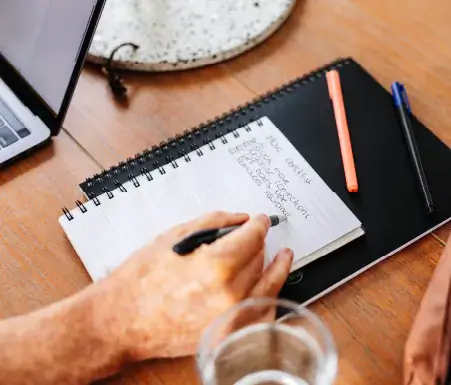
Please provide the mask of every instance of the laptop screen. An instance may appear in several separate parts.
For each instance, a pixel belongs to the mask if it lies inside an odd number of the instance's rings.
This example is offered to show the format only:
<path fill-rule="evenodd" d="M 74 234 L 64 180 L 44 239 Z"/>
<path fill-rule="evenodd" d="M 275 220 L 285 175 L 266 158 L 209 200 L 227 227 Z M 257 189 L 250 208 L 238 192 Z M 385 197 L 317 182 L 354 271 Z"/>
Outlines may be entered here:
<path fill-rule="evenodd" d="M 81 45 L 97 0 L 0 0 L 0 52 L 14 67 L 54 112 L 58 114 L 75 67 Z"/>

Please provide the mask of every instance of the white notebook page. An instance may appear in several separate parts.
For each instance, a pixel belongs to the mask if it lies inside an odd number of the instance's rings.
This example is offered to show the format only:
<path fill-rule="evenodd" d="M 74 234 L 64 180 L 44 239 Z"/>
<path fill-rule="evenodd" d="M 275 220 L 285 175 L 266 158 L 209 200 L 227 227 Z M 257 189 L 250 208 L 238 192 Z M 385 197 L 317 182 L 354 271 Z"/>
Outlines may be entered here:
<path fill-rule="evenodd" d="M 158 235 L 173 226 L 212 211 L 246 212 L 252 215 L 260 213 L 286 215 L 289 221 L 270 229 L 267 239 L 266 256 L 267 263 L 284 247 L 293 248 L 295 255 L 294 270 L 362 235 L 361 223 L 334 192 L 325 183 L 275 125 L 266 117 L 237 130 L 238 138 L 231 133 L 225 136 L 226 144 L 220 139 L 215 140 L 213 151 L 208 144 L 201 148 L 202 157 L 195 152 L 189 153 L 190 162 L 182 158 L 177 161 L 177 169 L 170 165 L 164 166 L 164 176 L 157 169 L 151 173 L 153 180 L 149 181 L 144 175 L 137 178 L 141 186 L 135 187 L 132 182 L 124 183 L 125 192 L 115 189 L 111 200 L 106 193 L 98 197 L 100 205 L 96 206 L 93 200 L 85 204 L 87 212 L 82 213 L 78 207 L 71 211 L 72 221 L 63 215 L 59 221 L 90 275 L 94 281 L 107 275 L 135 251 L 142 247 Z"/>

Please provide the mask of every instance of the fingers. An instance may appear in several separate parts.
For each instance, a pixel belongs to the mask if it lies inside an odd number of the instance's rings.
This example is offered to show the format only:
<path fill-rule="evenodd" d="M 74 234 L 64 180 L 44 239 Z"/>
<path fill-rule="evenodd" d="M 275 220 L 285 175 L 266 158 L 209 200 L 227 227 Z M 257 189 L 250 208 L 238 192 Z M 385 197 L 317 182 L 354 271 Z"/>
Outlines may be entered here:
<path fill-rule="evenodd" d="M 267 234 L 270 227 L 270 221 L 268 216 L 263 215 L 259 215 L 250 219 L 242 226 L 228 235 L 218 240 L 209 247 L 209 253 L 220 260 L 220 264 L 226 268 L 230 276 L 235 276 L 264 248 L 265 240 Z"/>
<path fill-rule="evenodd" d="M 265 271 L 262 277 L 249 294 L 249 297 L 277 297 L 289 275 L 294 256 L 293 251 L 289 249 L 285 249 L 280 252 L 269 267 Z"/>
<path fill-rule="evenodd" d="M 231 213 L 219 211 L 215 211 L 207 214 L 188 222 L 181 225 L 175 228 L 178 237 L 182 237 L 198 231 L 213 228 L 225 227 L 239 225 L 244 223 L 249 219 L 249 215 L 242 213 Z"/>
<path fill-rule="evenodd" d="M 261 277 L 255 284 L 252 289 L 248 291 L 248 297 L 260 298 L 264 297 L 269 298 L 276 298 L 279 293 L 289 274 L 293 259 L 293 253 L 290 249 L 285 249 L 278 254 L 270 266 L 260 275 Z M 230 323 L 230 330 L 234 331 L 251 324 L 266 322 L 270 322 L 275 319 L 276 309 L 272 304 L 267 306 L 242 309 Z M 238 282 L 243 279 L 240 274 L 237 278 L 237 282 L 234 284 L 244 286 L 244 282 Z M 253 260 L 246 269 L 247 271 L 254 262 Z"/>
<path fill-rule="evenodd" d="M 237 275 L 234 279 L 231 285 L 234 292 L 240 300 L 246 296 L 249 292 L 257 283 L 261 279 L 263 271 L 264 263 L 264 249 L 261 249 L 257 254 Z"/>

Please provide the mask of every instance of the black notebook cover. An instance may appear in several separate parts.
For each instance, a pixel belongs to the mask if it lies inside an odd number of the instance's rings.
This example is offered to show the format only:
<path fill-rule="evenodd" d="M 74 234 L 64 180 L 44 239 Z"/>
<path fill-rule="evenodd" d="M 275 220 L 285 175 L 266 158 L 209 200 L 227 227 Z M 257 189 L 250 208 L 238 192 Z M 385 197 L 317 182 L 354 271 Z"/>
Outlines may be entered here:
<path fill-rule="evenodd" d="M 164 174 L 164 167 L 174 166 L 173 162 L 198 147 L 259 117 L 266 116 L 278 127 L 329 186 L 355 214 L 363 224 L 366 234 L 357 240 L 293 273 L 280 296 L 303 303 L 309 302 L 414 241 L 449 220 L 451 216 L 451 150 L 414 117 L 413 124 L 425 171 L 436 208 L 432 215 L 426 215 L 423 198 L 418 187 L 394 108 L 391 95 L 358 64 L 351 59 L 342 59 L 296 80 L 224 115 L 186 132 L 182 135 L 151 149 L 89 179 L 80 185 L 85 194 L 91 199 L 104 192 L 113 190 L 133 177 L 158 168 Z M 346 188 L 333 109 L 329 96 L 325 75 L 326 71 L 334 68 L 340 72 L 343 93 L 355 158 L 359 187 L 359 194 L 349 194 Z"/>

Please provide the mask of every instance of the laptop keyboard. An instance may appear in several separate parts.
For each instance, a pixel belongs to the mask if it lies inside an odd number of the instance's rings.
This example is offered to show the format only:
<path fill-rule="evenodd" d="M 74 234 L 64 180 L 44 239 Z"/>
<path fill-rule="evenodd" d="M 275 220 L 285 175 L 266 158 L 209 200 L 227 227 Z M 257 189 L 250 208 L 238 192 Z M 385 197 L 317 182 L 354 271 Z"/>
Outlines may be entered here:
<path fill-rule="evenodd" d="M 25 137 L 32 133 L 22 124 L 5 104 L 0 100 L 0 148 L 5 148 Z"/>

